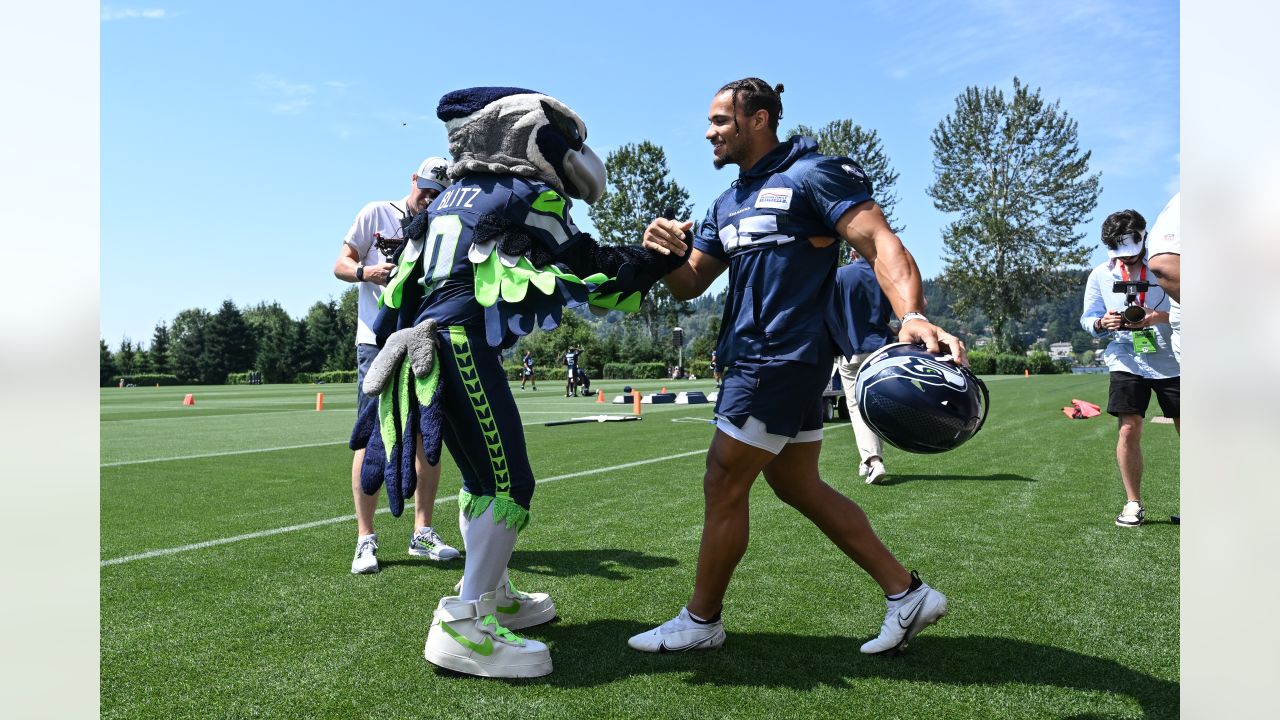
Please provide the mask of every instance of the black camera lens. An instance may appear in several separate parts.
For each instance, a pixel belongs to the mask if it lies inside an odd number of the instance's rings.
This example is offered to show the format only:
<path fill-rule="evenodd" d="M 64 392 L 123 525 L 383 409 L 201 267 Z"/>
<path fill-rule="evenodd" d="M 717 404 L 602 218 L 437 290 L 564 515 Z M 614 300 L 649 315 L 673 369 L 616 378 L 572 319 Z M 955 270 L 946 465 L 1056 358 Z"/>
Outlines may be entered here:
<path fill-rule="evenodd" d="M 1140 322 L 1146 317 L 1146 312 L 1143 307 L 1136 305 L 1128 305 L 1122 312 L 1122 316 L 1126 323 L 1131 324 L 1135 324 Z"/>

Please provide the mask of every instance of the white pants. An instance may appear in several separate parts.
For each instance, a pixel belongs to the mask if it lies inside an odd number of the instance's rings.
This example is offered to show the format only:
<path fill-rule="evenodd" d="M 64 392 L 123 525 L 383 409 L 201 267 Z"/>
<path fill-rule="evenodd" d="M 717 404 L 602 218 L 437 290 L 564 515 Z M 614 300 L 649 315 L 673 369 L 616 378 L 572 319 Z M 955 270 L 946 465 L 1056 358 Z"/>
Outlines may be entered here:
<path fill-rule="evenodd" d="M 875 457 L 883 459 L 883 448 L 882 441 L 861 417 L 855 391 L 856 374 L 860 365 L 874 353 L 866 353 L 845 358 L 838 358 L 837 363 L 854 433 L 860 456 L 861 463 L 865 465 L 870 458 Z"/>

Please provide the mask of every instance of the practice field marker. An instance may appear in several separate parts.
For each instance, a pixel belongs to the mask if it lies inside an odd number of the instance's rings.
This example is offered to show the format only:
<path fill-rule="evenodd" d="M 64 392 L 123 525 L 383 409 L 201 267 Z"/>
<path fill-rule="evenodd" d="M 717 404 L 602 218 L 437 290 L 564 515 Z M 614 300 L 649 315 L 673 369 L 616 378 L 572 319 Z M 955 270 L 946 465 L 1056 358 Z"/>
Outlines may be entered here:
<path fill-rule="evenodd" d="M 127 563 L 140 560 L 164 556 L 252 539 L 270 536 L 356 520 L 353 514 L 294 525 L 249 533 L 176 547 L 160 549 L 101 561 L 100 567 Z M 536 481 L 540 484 L 603 473 L 697 455 L 705 455 L 706 449 L 692 451 L 555 476 Z M 436 499 L 435 506 L 456 501 L 458 496 L 453 495 L 448 497 Z M 376 512 L 380 514 L 389 512 L 389 508 L 380 508 Z M 412 502 L 406 504 L 406 509 L 412 507 Z"/>

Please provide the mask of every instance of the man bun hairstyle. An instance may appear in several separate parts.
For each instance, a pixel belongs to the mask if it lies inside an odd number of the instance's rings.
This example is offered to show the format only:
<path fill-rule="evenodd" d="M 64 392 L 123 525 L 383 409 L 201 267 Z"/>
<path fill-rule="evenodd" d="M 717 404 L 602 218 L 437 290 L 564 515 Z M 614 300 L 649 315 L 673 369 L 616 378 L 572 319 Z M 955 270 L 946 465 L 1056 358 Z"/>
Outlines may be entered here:
<path fill-rule="evenodd" d="M 783 110 L 780 96 L 784 90 L 784 86 L 780 83 L 772 87 L 760 78 L 749 77 L 728 83 L 719 90 L 717 94 L 727 91 L 732 93 L 735 129 L 737 129 L 736 112 L 740 106 L 746 116 L 750 116 L 762 109 L 767 110 L 770 129 L 776 133 L 778 129 Z"/>
<path fill-rule="evenodd" d="M 1144 217 L 1134 209 L 1127 209 L 1110 214 L 1104 222 L 1102 228 L 1102 241 L 1110 249 L 1116 249 L 1123 242 L 1126 235 L 1133 235 L 1140 238 L 1146 229 L 1146 222 Z"/>

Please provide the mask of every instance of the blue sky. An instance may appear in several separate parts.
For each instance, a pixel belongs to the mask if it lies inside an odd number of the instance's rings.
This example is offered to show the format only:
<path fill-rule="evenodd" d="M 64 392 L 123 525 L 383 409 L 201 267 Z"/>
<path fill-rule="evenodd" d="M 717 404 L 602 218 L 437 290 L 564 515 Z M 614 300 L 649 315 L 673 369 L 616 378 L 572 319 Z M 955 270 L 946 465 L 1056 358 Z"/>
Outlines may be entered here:
<path fill-rule="evenodd" d="M 1091 170 L 1102 172 L 1103 191 L 1091 222 L 1082 228 L 1094 245 L 1104 216 L 1131 206 L 1152 220 L 1179 184 L 1179 38 L 1177 2 L 921 2 L 699 3 L 654 1 L 643 3 L 234 2 L 103 5 L 101 28 L 101 334 L 113 348 L 125 337 L 148 343 L 155 325 L 190 307 L 214 309 L 226 298 L 242 307 L 274 299 L 297 318 L 315 301 L 338 296 L 346 286 L 330 274 L 343 235 L 364 202 L 402 197 L 420 159 L 447 151 L 442 124 L 433 117 L 436 101 L 449 90 L 476 85 L 521 85 L 555 95 L 579 112 L 589 127 L 588 141 L 602 157 L 621 144 L 649 140 L 665 147 L 673 177 L 690 191 L 697 218 L 733 178 L 734 168 L 714 171 L 705 132 L 707 107 L 715 90 L 729 80 L 752 75 L 785 85 L 783 128 L 846 118 L 878 131 L 899 177 L 896 214 L 925 278 L 942 271 L 941 230 L 951 218 L 935 210 L 924 189 L 933 181 L 931 132 L 967 85 L 1010 87 L 1014 76 L 1055 100 L 1079 123 L 1080 146 L 1093 151 Z M 585 206 L 578 207 L 576 221 L 589 227 Z"/>

